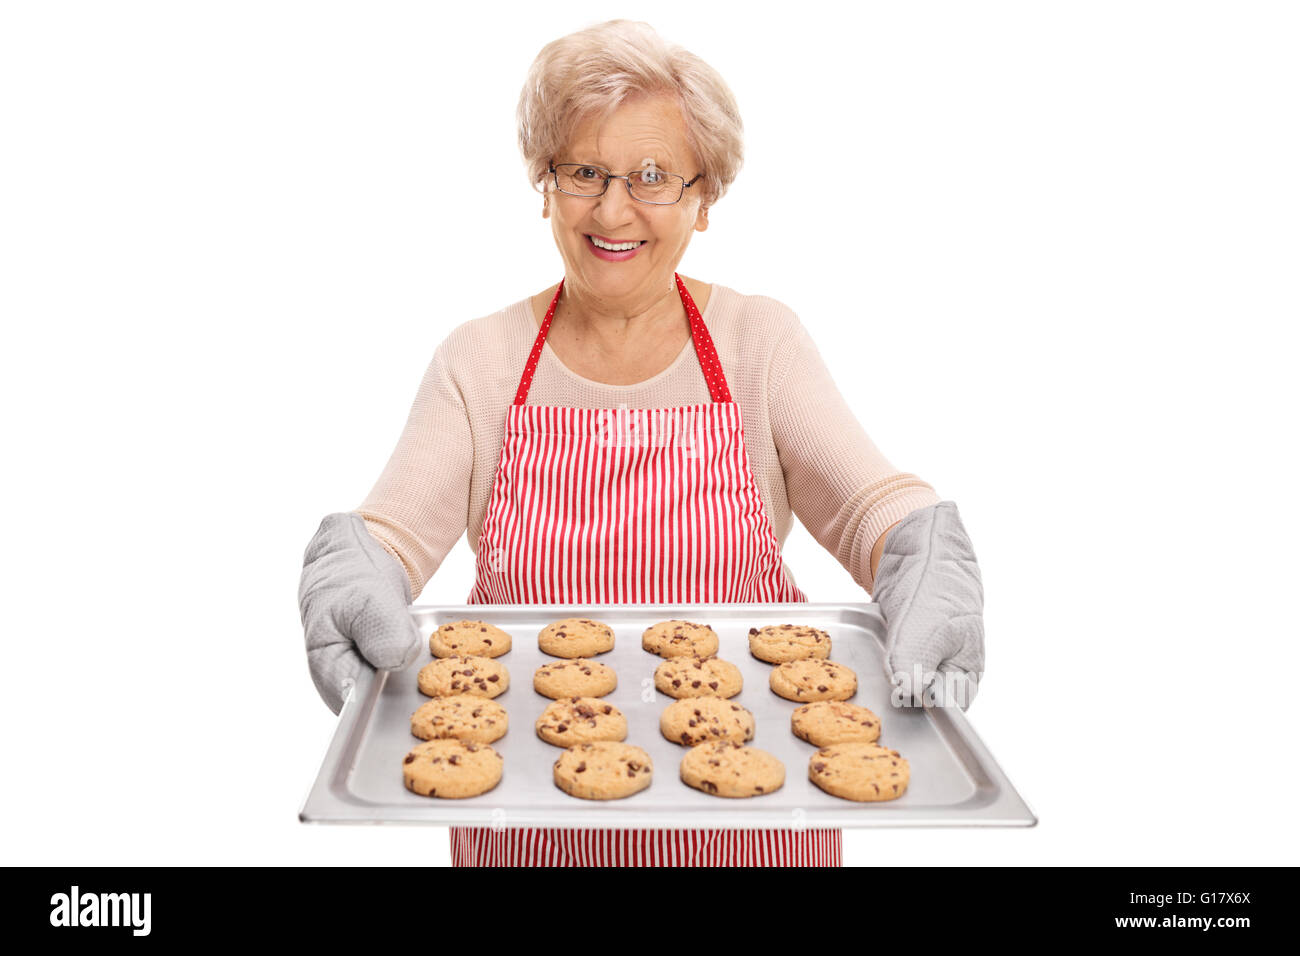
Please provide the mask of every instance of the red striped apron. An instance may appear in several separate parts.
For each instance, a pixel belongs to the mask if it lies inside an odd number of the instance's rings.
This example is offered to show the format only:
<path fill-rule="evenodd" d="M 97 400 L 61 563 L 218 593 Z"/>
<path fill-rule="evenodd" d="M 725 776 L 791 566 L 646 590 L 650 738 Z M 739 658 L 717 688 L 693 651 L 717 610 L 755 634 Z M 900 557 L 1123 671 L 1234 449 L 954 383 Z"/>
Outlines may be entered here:
<path fill-rule="evenodd" d="M 538 333 L 505 422 L 502 451 L 477 550 L 476 579 L 468 603 L 563 604 L 801 602 L 807 597 L 785 577 L 779 546 L 749 465 L 738 406 L 732 399 L 710 335 L 680 276 L 674 276 L 713 402 L 668 409 L 592 409 L 526 405 L 527 396 L 563 286 L 561 281 Z M 841 833 L 836 830 L 690 830 L 500 829 L 455 827 L 450 833 L 453 865 L 841 865 Z"/>

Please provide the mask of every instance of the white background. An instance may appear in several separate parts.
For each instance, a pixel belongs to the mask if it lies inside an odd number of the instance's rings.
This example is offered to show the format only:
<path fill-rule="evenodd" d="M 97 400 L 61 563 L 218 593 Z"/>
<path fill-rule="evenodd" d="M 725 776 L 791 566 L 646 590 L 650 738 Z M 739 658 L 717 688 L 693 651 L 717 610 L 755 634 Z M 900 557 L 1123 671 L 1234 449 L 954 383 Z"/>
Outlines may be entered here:
<path fill-rule="evenodd" d="M 709 3 L 599 4 L 600 15 L 643 18 L 717 67 L 737 94 L 747 128 L 746 166 L 681 265 L 683 273 L 786 302 L 809 328 L 867 431 L 891 460 L 959 503 L 984 573 L 989 671 L 969 717 L 1042 820 L 1032 831 L 853 831 L 845 837 L 849 863 L 1294 863 L 1297 479 L 1294 374 L 1300 262 L 1300 32 L 1295 5 L 1280 3 Z M 4 857 L 7 864 L 446 863 L 443 830 L 305 827 L 295 818 L 335 725 L 308 678 L 295 596 L 302 551 L 324 513 L 357 507 L 387 460 L 433 348 L 454 325 L 529 296 L 561 278 L 561 263 L 516 151 L 513 112 L 526 68 L 543 43 L 588 24 L 583 4 L 227 3 L 8 3 L 0 8 L 0 267 L 4 419 Z M 797 525 L 785 555 L 814 600 L 865 600 L 846 573 Z M 471 583 L 471 553 L 463 541 L 422 595 L 423 603 L 461 602 Z"/>

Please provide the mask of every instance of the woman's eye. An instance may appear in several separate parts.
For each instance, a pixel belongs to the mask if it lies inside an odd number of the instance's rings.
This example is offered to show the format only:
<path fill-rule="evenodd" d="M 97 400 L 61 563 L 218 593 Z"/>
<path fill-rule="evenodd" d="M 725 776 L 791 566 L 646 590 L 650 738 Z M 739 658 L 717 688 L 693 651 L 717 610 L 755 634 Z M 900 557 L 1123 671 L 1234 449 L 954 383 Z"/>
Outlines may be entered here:
<path fill-rule="evenodd" d="M 593 167 L 585 166 L 587 167 L 580 167 L 576 172 L 577 178 L 594 179 L 601 178 L 601 173 Z"/>

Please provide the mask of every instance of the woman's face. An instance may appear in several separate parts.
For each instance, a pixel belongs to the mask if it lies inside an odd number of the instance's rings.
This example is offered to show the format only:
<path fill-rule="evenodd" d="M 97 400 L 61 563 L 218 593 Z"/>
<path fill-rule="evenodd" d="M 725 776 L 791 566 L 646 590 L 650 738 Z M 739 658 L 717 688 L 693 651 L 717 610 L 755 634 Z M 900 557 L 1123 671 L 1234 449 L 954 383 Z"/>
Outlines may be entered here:
<path fill-rule="evenodd" d="M 603 197 L 587 199 L 559 192 L 549 180 L 544 216 L 551 219 L 556 242 L 565 263 L 565 286 L 614 307 L 621 302 L 632 308 L 644 307 L 674 288 L 673 276 L 694 232 L 707 229 L 707 214 L 702 207 L 699 190 L 702 180 L 684 191 L 681 201 L 672 205 L 651 205 L 633 199 L 623 180 L 611 180 Z M 641 169 L 649 159 L 659 171 L 682 176 L 688 182 L 702 171 L 687 142 L 685 126 L 676 102 L 671 96 L 641 97 L 622 105 L 604 121 L 589 119 L 578 127 L 570 144 L 553 159 L 555 163 L 583 163 L 601 166 L 618 176 Z M 632 253 L 605 253 L 592 243 L 591 236 L 618 243 L 641 241 Z"/>

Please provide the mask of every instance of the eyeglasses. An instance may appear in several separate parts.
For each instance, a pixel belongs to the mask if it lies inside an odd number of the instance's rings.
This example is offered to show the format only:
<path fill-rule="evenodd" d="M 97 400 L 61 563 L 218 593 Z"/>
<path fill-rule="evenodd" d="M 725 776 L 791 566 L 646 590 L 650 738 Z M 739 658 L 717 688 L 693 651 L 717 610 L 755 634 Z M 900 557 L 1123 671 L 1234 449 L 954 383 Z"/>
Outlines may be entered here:
<path fill-rule="evenodd" d="M 612 179 L 623 179 L 632 198 L 643 203 L 662 205 L 674 204 L 680 201 L 685 189 L 695 184 L 704 174 L 698 174 L 688 182 L 683 177 L 652 167 L 631 172 L 624 176 L 616 176 L 603 167 L 588 164 L 565 163 L 549 165 L 549 172 L 553 175 L 556 187 L 565 194 L 588 198 L 594 198 L 604 195 Z"/>

